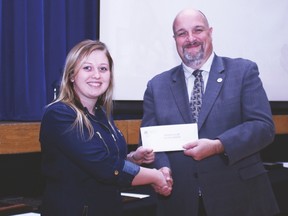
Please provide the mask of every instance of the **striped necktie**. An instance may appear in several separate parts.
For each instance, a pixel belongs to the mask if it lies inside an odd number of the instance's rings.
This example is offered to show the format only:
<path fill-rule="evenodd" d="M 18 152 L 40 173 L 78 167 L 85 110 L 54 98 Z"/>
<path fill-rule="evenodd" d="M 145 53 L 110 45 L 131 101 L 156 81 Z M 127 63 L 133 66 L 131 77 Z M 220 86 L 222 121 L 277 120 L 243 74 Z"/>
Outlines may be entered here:
<path fill-rule="evenodd" d="M 194 85 L 190 100 L 190 106 L 192 113 L 193 121 L 194 123 L 198 122 L 198 116 L 201 108 L 202 102 L 202 98 L 204 90 L 204 84 L 202 74 L 202 70 L 195 70 L 193 73 L 194 77 L 195 75 Z"/>

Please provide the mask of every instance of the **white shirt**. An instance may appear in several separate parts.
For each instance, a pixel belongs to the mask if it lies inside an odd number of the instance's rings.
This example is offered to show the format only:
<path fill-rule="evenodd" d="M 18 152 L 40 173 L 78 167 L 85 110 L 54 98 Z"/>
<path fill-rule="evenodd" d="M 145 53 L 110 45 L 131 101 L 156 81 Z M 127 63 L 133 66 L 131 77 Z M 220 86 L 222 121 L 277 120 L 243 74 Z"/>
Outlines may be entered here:
<path fill-rule="evenodd" d="M 188 95 L 189 100 L 190 100 L 192 92 L 194 85 L 195 76 L 193 75 L 194 69 L 193 69 L 189 67 L 183 63 L 182 64 L 184 72 L 187 89 Z M 209 74 L 214 56 L 215 56 L 214 52 L 212 52 L 212 53 L 208 59 L 202 67 L 198 69 L 202 70 L 202 74 L 204 83 L 204 94 L 205 92 L 205 91 L 209 75 Z"/>

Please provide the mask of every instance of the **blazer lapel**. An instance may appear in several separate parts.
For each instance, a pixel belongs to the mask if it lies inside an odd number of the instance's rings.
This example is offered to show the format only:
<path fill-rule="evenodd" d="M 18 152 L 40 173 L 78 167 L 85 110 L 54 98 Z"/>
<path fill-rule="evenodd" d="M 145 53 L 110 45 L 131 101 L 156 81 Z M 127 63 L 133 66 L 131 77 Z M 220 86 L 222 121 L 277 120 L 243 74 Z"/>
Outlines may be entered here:
<path fill-rule="evenodd" d="M 183 65 L 181 65 L 177 67 L 171 75 L 171 81 L 170 88 L 172 92 L 176 105 L 178 108 L 178 109 L 182 116 L 183 120 L 185 123 L 189 123 L 192 121 L 192 117 L 190 112 L 188 95 L 187 90 L 184 73 L 182 66 Z"/>
<path fill-rule="evenodd" d="M 215 55 L 211 68 L 211 70 L 209 74 L 208 82 L 206 86 L 205 93 L 202 100 L 202 105 L 198 120 L 198 130 L 200 130 L 215 102 L 216 99 L 224 83 L 225 79 L 225 75 L 224 66 L 222 61 L 221 58 Z"/>

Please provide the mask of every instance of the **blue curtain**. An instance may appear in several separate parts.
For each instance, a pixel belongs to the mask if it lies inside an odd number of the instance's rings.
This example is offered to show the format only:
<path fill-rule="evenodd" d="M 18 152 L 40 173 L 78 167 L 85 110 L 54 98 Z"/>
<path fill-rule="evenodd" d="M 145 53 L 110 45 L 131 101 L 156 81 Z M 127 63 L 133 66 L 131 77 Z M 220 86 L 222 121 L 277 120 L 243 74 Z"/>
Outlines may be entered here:
<path fill-rule="evenodd" d="M 65 59 L 68 52 L 75 44 L 84 39 L 99 39 L 99 0 L 0 0 L 0 121 L 40 121 L 43 113 L 43 108 L 54 99 L 54 90 L 58 87 Z"/>

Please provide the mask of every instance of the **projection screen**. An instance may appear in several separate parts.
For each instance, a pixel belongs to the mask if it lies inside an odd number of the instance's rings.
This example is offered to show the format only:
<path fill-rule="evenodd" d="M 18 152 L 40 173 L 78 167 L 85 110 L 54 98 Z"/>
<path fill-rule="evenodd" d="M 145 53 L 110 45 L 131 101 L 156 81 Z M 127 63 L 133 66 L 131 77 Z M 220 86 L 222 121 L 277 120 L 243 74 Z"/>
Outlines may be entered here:
<path fill-rule="evenodd" d="M 176 52 L 174 40 L 172 36 L 172 23 L 175 16 L 180 10 L 189 7 L 197 8 L 206 14 L 210 24 L 213 28 L 213 40 L 215 53 L 220 56 L 237 57 L 247 58 L 254 61 L 258 64 L 261 78 L 270 101 L 288 101 L 288 0 L 273 0 L 244 0 L 238 1 L 220 0 L 216 1 L 206 0 L 123 0 L 101 0 L 100 5 L 100 40 L 107 44 L 114 60 L 115 85 L 114 100 L 143 100 L 143 96 L 148 80 L 157 74 L 180 64 L 180 60 Z"/>

